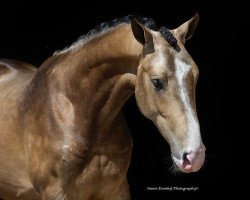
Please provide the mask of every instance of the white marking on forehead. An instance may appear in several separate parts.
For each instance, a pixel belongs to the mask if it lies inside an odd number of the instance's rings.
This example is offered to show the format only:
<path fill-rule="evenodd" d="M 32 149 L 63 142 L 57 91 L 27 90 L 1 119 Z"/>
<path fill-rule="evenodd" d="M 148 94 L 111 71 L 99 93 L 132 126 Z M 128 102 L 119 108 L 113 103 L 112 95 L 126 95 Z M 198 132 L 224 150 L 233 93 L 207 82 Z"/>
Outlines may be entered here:
<path fill-rule="evenodd" d="M 199 124 L 196 119 L 195 116 L 194 112 L 191 105 L 186 86 L 184 82 L 186 76 L 191 69 L 191 65 L 188 64 L 178 59 L 175 59 L 176 73 L 177 80 L 180 91 L 180 97 L 187 115 L 188 125 L 188 136 L 189 140 L 187 145 L 190 146 L 195 147 L 199 147 L 201 143 L 200 131 Z"/>

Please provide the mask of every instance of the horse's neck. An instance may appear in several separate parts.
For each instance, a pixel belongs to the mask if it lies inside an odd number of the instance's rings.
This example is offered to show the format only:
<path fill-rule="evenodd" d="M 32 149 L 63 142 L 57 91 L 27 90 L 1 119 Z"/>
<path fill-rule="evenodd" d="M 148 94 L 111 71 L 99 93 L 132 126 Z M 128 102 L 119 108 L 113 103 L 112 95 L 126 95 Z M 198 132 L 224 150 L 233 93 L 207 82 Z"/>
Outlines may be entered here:
<path fill-rule="evenodd" d="M 108 131 L 117 115 L 128 98 L 133 94 L 136 74 L 140 54 L 142 47 L 133 37 L 130 25 L 126 25 L 118 28 L 107 34 L 84 45 L 84 47 L 70 52 L 66 52 L 66 55 L 56 55 L 59 56 L 65 56 L 57 65 L 50 74 L 54 74 L 59 91 L 63 91 L 76 108 L 74 109 L 76 117 L 80 118 L 84 118 L 87 124 L 95 123 L 99 129 L 98 132 L 103 132 Z"/>

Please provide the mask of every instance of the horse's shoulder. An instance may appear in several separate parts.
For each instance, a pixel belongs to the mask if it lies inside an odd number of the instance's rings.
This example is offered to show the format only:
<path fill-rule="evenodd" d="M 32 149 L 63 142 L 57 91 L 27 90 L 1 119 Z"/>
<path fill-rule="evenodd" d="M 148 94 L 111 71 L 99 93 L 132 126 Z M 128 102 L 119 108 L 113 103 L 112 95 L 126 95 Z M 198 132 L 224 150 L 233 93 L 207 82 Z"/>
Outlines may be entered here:
<path fill-rule="evenodd" d="M 28 63 L 21 61 L 9 59 L 0 59 L 0 75 L 8 74 L 14 71 L 18 71 L 29 72 L 31 73 L 36 71 L 37 68 L 34 66 Z"/>

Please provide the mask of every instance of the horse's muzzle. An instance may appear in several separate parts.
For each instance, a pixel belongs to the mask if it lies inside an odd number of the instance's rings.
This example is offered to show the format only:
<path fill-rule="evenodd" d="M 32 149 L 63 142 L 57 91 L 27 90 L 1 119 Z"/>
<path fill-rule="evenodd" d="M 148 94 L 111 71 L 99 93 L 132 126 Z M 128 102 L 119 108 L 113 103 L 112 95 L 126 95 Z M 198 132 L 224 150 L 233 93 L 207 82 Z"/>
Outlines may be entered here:
<path fill-rule="evenodd" d="M 196 148 L 191 148 L 183 154 L 182 158 L 180 159 L 175 158 L 177 157 L 172 156 L 173 160 L 177 166 L 181 171 L 186 173 L 195 172 L 199 170 L 203 165 L 205 158 L 205 151 L 206 149 L 204 145 L 202 144 L 199 148 L 195 149 Z"/>

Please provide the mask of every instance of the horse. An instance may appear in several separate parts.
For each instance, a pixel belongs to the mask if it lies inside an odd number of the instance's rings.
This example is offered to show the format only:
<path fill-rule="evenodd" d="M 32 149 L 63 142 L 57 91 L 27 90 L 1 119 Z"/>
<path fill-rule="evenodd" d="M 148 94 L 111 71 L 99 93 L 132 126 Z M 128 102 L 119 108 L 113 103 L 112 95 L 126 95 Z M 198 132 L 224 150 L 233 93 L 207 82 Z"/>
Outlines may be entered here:
<path fill-rule="evenodd" d="M 15 60 L 0 59 L 0 147 L 0 198 L 8 200 L 130 200 L 129 186 L 126 177 L 130 161 L 132 145 L 132 139 L 121 108 L 131 95 L 135 94 L 137 104 L 142 114 L 157 126 L 161 134 L 170 145 L 172 160 L 177 169 L 185 173 L 196 172 L 202 167 L 205 156 L 205 147 L 202 141 L 195 103 L 195 89 L 199 71 L 197 66 L 185 48 L 185 42 L 193 35 L 199 20 L 198 14 L 175 29 L 170 30 L 163 26 L 159 28 L 152 19 L 135 17 L 131 16 L 101 24 L 67 48 L 56 52 L 41 64 L 39 68 L 27 63 Z"/>

